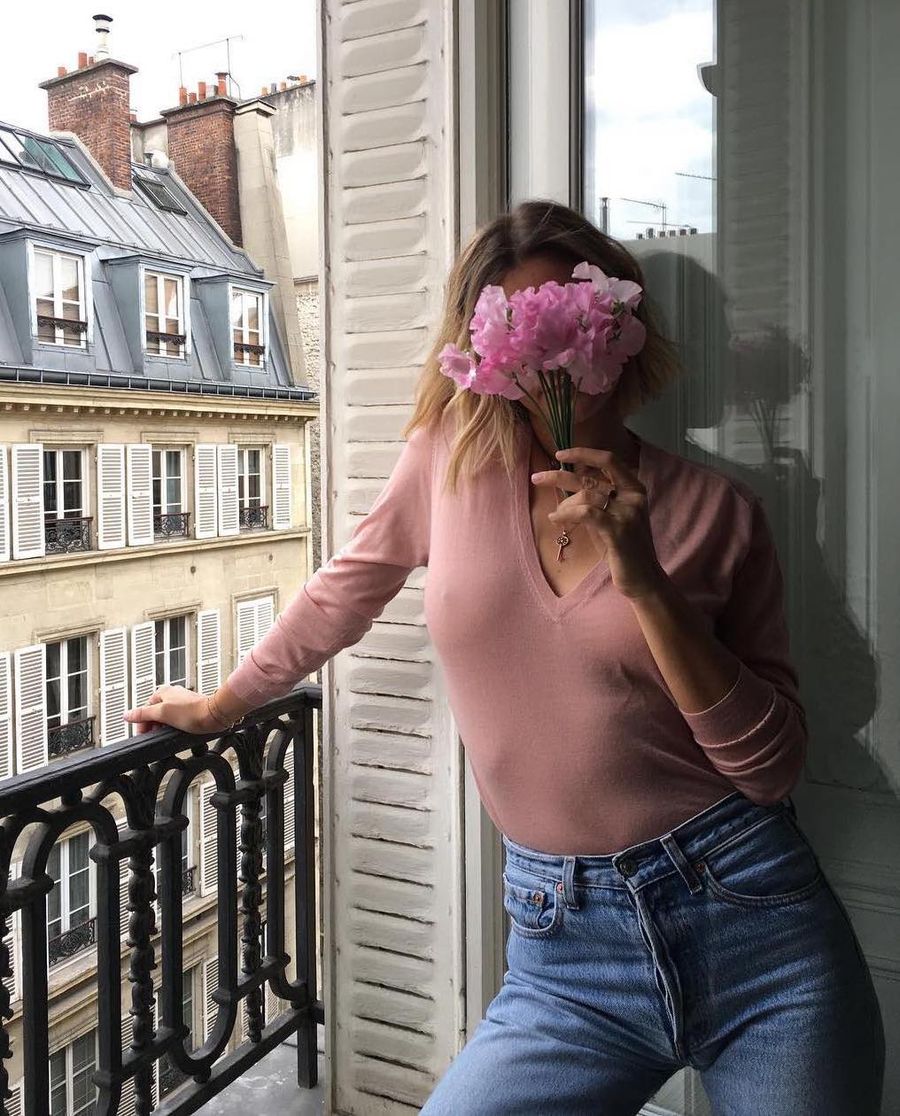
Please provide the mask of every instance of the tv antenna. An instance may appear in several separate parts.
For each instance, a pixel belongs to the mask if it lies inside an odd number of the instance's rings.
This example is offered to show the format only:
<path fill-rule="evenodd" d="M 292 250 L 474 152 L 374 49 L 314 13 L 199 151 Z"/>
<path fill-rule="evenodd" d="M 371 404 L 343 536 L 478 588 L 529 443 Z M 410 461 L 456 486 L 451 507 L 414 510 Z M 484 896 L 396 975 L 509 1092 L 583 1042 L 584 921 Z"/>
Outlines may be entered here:
<path fill-rule="evenodd" d="M 178 59 L 179 79 L 179 87 L 184 86 L 183 71 L 183 56 L 224 42 L 226 46 L 226 72 L 229 82 L 229 96 L 232 83 L 237 89 L 239 100 L 242 96 L 239 83 L 235 80 L 231 71 L 231 56 L 230 45 L 232 41 L 243 40 L 244 35 L 233 35 L 174 52 Z"/>

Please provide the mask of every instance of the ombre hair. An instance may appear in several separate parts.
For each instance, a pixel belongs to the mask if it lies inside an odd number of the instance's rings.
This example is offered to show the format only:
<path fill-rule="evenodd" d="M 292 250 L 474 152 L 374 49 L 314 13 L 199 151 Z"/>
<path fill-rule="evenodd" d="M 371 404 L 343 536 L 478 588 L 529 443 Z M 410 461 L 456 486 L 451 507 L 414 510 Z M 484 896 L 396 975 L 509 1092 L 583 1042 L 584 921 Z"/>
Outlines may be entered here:
<path fill-rule="evenodd" d="M 418 381 L 414 411 L 403 431 L 404 438 L 419 426 L 443 425 L 449 419 L 454 435 L 446 476 L 447 486 L 455 492 L 459 476 L 471 476 L 498 454 L 510 478 L 514 469 L 516 425 L 530 414 L 520 403 L 497 395 L 480 395 L 460 387 L 440 371 L 437 355 L 448 342 L 464 347 L 470 346 L 469 325 L 480 292 L 486 284 L 501 284 L 507 272 L 534 257 L 553 257 L 573 266 L 584 260 L 601 268 L 608 275 L 645 285 L 639 262 L 623 245 L 605 234 L 576 210 L 551 200 L 540 199 L 523 201 L 478 229 L 458 256 L 449 273 L 442 320 Z M 640 353 L 626 362 L 608 403 L 622 419 L 656 397 L 682 371 L 675 347 L 660 331 L 646 290 L 635 314 L 646 326 L 646 342 Z"/>

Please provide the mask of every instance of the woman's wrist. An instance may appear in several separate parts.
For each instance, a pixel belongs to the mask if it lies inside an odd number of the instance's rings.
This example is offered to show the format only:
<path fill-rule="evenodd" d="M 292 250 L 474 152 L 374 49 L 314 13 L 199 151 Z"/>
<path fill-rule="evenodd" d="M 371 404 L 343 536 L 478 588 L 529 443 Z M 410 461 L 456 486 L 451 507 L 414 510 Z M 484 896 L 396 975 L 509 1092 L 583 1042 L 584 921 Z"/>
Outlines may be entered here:
<path fill-rule="evenodd" d="M 232 714 L 226 713 L 220 706 L 217 694 L 206 695 L 207 713 L 215 729 L 231 730 L 243 714 L 239 712 Z"/>

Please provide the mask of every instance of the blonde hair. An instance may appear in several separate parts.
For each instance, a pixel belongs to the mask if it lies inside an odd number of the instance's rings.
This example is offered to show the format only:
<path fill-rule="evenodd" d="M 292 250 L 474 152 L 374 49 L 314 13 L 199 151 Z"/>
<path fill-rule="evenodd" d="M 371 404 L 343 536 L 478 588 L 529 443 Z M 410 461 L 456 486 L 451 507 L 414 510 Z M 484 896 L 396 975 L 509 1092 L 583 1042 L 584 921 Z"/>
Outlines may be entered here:
<path fill-rule="evenodd" d="M 480 292 L 486 284 L 500 284 L 508 271 L 535 256 L 551 256 L 574 265 L 583 260 L 600 267 L 606 274 L 645 285 L 640 264 L 624 246 L 599 230 L 579 212 L 554 200 L 525 200 L 477 230 L 457 258 L 448 277 L 442 321 L 417 384 L 415 409 L 403 431 L 404 438 L 420 425 L 429 426 L 451 420 L 454 438 L 445 481 L 453 492 L 461 475 L 472 475 L 498 454 L 510 478 L 514 467 L 516 423 L 529 415 L 521 404 L 501 396 L 477 394 L 458 386 L 440 371 L 437 355 L 447 342 L 466 347 L 470 344 L 469 325 Z M 627 362 L 609 401 L 622 418 L 657 396 L 681 370 L 674 345 L 660 331 L 645 291 L 636 315 L 646 326 L 646 343 L 640 353 Z"/>

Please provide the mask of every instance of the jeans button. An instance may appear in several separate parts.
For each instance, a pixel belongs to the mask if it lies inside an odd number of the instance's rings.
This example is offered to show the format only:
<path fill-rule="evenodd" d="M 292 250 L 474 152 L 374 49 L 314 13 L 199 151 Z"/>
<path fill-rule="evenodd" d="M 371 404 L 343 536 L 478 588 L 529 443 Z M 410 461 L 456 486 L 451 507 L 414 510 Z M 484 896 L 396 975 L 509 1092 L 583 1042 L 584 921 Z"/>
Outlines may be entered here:
<path fill-rule="evenodd" d="M 623 877 L 627 877 L 632 875 L 636 869 L 636 862 L 631 858 L 625 858 L 618 864 L 618 870 Z"/>

